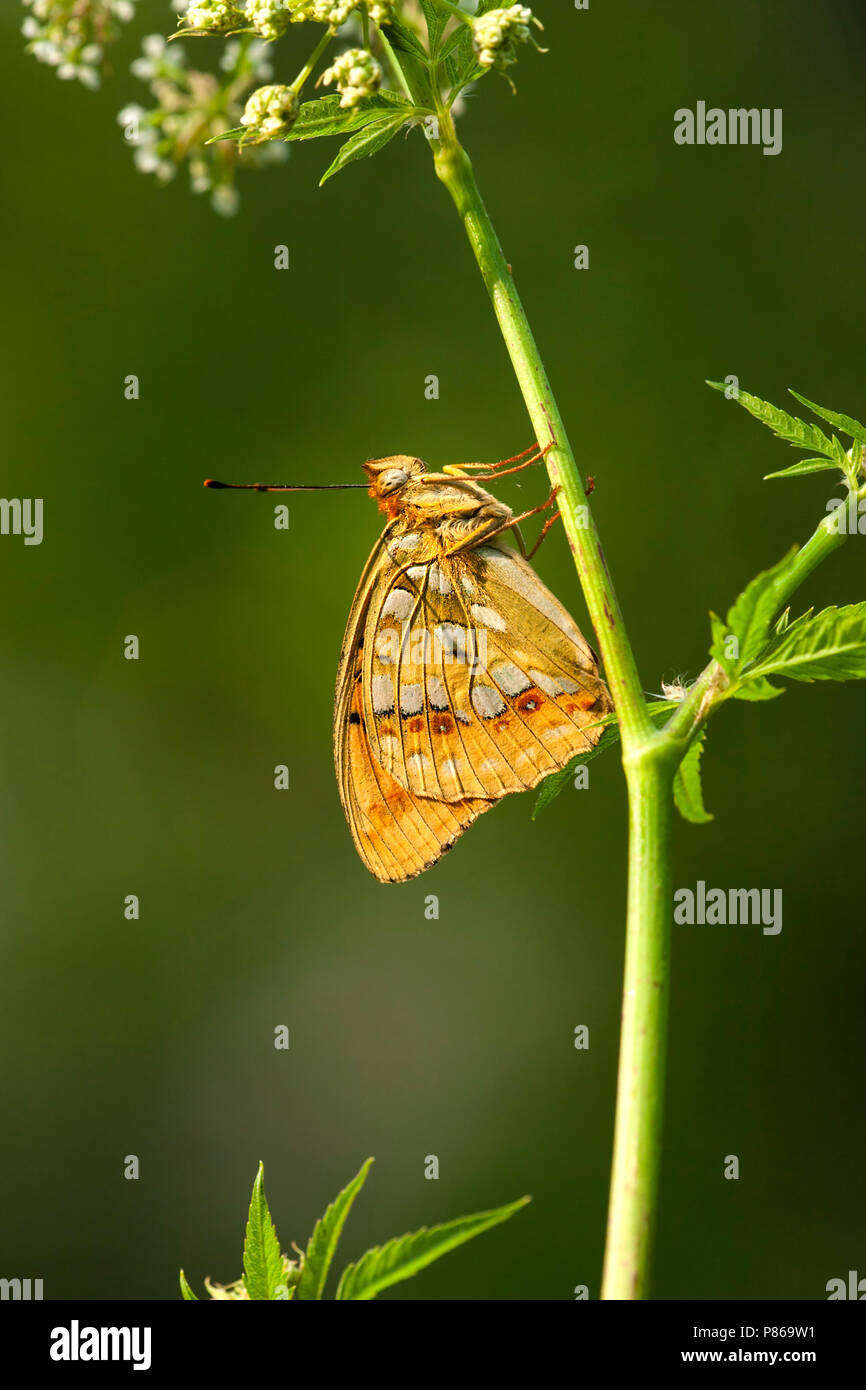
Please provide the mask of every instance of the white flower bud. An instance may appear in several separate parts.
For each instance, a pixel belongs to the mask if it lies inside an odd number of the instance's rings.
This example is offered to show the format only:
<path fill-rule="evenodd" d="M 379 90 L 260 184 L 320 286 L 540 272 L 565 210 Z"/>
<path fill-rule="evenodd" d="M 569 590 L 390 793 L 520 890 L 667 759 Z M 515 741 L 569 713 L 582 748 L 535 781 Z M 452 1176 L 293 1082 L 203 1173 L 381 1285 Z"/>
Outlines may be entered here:
<path fill-rule="evenodd" d="M 215 211 L 222 216 L 229 217 L 236 215 L 240 205 L 240 199 L 234 185 L 223 184 L 215 188 L 211 197 L 211 204 Z"/>
<path fill-rule="evenodd" d="M 391 5 L 388 0 L 367 0 L 367 9 L 370 19 L 375 23 L 379 25 L 386 24 L 391 21 Z"/>
<path fill-rule="evenodd" d="M 131 3 L 124 9 L 116 0 L 26 0 L 32 12 L 23 22 L 22 29 L 30 51 L 40 61 L 54 66 L 63 80 L 78 79 L 91 88 L 99 85 L 98 67 L 102 62 L 104 45 L 117 37 L 119 21 L 132 18 L 134 13 Z"/>
<path fill-rule="evenodd" d="M 285 34 L 290 21 L 290 14 L 283 0 L 246 0 L 246 9 L 245 13 L 247 24 L 251 26 L 266 40 L 273 41 Z"/>
<path fill-rule="evenodd" d="M 375 58 L 365 49 L 349 49 L 338 57 L 333 64 L 322 76 L 322 81 L 326 84 L 335 84 L 341 95 L 340 106 L 345 108 L 357 105 L 359 101 L 374 94 L 379 88 L 382 77 L 382 70 Z"/>
<path fill-rule="evenodd" d="M 279 85 L 268 85 L 257 89 L 248 99 L 240 122 L 248 130 L 244 140 L 271 139 L 283 138 L 293 126 L 298 114 L 300 104 L 297 92 L 291 87 Z"/>
<path fill-rule="evenodd" d="M 128 104 L 118 112 L 116 117 L 118 124 L 124 127 L 133 124 L 138 124 L 146 113 L 143 107 L 135 103 Z"/>
<path fill-rule="evenodd" d="M 540 22 L 534 17 L 530 8 L 519 3 L 507 7 L 492 10 L 472 21 L 473 46 L 479 63 L 482 67 L 503 69 L 517 61 L 516 45 L 533 41 L 530 25 L 541 28 Z"/>
<path fill-rule="evenodd" d="M 291 22 L 295 23 L 308 21 L 326 24 L 335 29 L 346 23 L 357 4 L 357 0 L 301 0 L 301 3 L 294 8 L 291 15 Z"/>
<path fill-rule="evenodd" d="M 181 17 L 180 23 L 189 29 L 200 33 L 222 35 L 244 27 L 246 21 L 244 14 L 232 0 L 195 0 Z"/>

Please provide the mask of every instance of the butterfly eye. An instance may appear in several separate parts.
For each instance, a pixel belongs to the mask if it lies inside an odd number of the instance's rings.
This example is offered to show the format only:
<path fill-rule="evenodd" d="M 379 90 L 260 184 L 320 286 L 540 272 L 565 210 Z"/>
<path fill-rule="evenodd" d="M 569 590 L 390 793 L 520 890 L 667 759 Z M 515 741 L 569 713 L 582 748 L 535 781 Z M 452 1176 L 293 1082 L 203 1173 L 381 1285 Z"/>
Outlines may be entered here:
<path fill-rule="evenodd" d="M 408 480 L 409 476 L 403 469 L 395 468 L 384 469 L 379 475 L 376 484 L 380 496 L 386 496 L 400 490 Z"/>

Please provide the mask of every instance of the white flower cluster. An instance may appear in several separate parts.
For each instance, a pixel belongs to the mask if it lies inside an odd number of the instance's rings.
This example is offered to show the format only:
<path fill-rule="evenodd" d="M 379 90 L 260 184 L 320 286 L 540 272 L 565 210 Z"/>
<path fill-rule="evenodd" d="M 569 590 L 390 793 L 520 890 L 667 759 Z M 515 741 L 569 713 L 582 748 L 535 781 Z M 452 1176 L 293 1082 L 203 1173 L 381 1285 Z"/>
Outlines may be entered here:
<path fill-rule="evenodd" d="M 245 16 L 247 24 L 256 30 L 257 34 L 269 41 L 279 39 L 286 31 L 292 17 L 288 8 L 287 0 L 246 0 Z"/>
<path fill-rule="evenodd" d="M 300 0 L 300 3 L 293 6 L 291 18 L 293 23 L 309 21 L 326 24 L 336 29 L 348 21 L 359 0 Z"/>
<path fill-rule="evenodd" d="M 472 21 L 473 45 L 480 65 L 484 67 L 503 69 L 517 61 L 516 45 L 532 41 L 531 24 L 541 27 L 539 21 L 534 17 L 530 8 L 519 3 L 490 11 Z"/>
<path fill-rule="evenodd" d="M 231 0 L 195 0 L 181 16 L 180 23 L 188 30 L 201 34 L 225 35 L 244 27 L 247 21 L 243 10 Z"/>
<path fill-rule="evenodd" d="M 340 106 L 344 108 L 356 106 L 361 99 L 373 95 L 379 88 L 382 77 L 382 69 L 374 57 L 367 50 L 355 48 L 347 50 L 340 55 L 329 69 L 323 73 L 321 81 L 327 84 L 336 84 L 338 90 L 341 94 Z"/>
<path fill-rule="evenodd" d="M 151 110 L 132 103 L 119 112 L 117 119 L 133 152 L 134 163 L 141 172 L 153 174 L 160 183 L 168 183 L 186 164 L 194 194 L 209 193 L 213 208 L 228 217 L 239 209 L 239 197 L 234 183 L 239 157 L 236 141 L 205 142 L 240 124 L 243 100 L 253 86 L 273 76 L 264 41 L 229 40 L 220 59 L 221 77 L 188 68 L 182 45 L 152 34 L 143 40 L 141 57 L 132 64 L 134 74 L 148 83 L 157 103 Z M 277 143 L 244 156 L 244 162 L 262 163 L 274 158 L 286 158 L 287 146 Z"/>
<path fill-rule="evenodd" d="M 118 24 L 135 18 L 134 0 L 23 0 L 31 12 L 23 21 L 22 30 L 28 41 L 28 50 L 40 61 L 55 67 L 59 78 L 78 80 L 91 89 L 99 87 L 104 46 L 117 36 Z"/>
<path fill-rule="evenodd" d="M 276 84 L 260 87 L 248 99 L 240 122 L 246 128 L 249 136 L 255 139 L 266 140 L 279 139 L 286 135 L 296 121 L 300 105 L 298 94 L 292 87 Z"/>
<path fill-rule="evenodd" d="M 177 7 L 187 10 L 181 18 L 187 28 L 202 33 L 225 33 L 244 26 L 252 28 L 260 37 L 274 42 L 285 34 L 290 23 L 314 22 L 324 24 L 336 30 L 349 21 L 360 0 L 194 0 L 189 4 L 180 4 L 175 0 Z M 370 17 L 377 24 L 389 23 L 391 15 L 391 0 L 364 0 Z"/>

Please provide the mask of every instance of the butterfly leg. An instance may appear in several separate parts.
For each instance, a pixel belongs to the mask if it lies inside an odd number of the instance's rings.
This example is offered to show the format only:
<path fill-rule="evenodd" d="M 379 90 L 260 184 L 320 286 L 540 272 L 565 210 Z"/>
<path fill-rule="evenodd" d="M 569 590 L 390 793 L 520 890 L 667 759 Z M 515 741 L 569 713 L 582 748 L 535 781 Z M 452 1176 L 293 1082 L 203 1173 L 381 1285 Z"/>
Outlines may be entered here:
<path fill-rule="evenodd" d="M 526 555 L 527 560 L 531 560 L 539 548 L 550 529 L 556 521 L 561 519 L 561 513 L 558 509 L 554 514 L 546 520 L 538 537 L 535 543 Z"/>
<path fill-rule="evenodd" d="M 554 441 L 550 441 L 546 446 L 535 445 L 536 452 L 529 458 L 513 467 L 507 468 L 499 464 L 492 466 L 493 471 L 482 475 L 485 482 L 498 479 L 520 471 L 541 461 L 554 445 Z M 505 460 L 501 463 L 513 462 L 510 460 Z"/>
<path fill-rule="evenodd" d="M 512 529 L 517 540 L 522 554 L 526 559 L 530 559 L 535 554 L 550 528 L 561 515 L 558 511 L 546 521 L 538 538 L 532 549 L 527 552 L 519 526 L 525 520 L 546 510 L 553 505 L 561 487 L 557 485 L 545 502 L 513 518 L 508 522 L 502 525 L 501 530 Z"/>
<path fill-rule="evenodd" d="M 516 525 L 548 509 L 554 504 L 561 487 L 558 484 L 552 491 L 546 501 L 514 517 L 510 525 Z M 555 517 L 550 519 L 552 523 Z"/>
<path fill-rule="evenodd" d="M 446 465 L 441 472 L 455 476 L 459 476 L 469 469 L 481 470 L 484 481 L 494 480 L 520 471 L 541 461 L 553 446 L 553 440 L 544 447 L 540 446 L 537 442 L 519 454 L 494 464 L 482 463 L 465 463 L 458 465 Z M 509 464 L 516 464 L 516 467 L 503 467 Z M 528 453 L 532 456 L 527 458 Z"/>
<path fill-rule="evenodd" d="M 465 462 L 460 464 L 446 465 L 442 470 L 443 472 L 458 475 L 464 470 L 471 469 L 492 470 L 500 467 L 505 464 L 515 463 L 529 455 L 538 452 L 539 446 L 536 442 L 525 450 L 513 456 L 495 463 L 483 462 Z"/>

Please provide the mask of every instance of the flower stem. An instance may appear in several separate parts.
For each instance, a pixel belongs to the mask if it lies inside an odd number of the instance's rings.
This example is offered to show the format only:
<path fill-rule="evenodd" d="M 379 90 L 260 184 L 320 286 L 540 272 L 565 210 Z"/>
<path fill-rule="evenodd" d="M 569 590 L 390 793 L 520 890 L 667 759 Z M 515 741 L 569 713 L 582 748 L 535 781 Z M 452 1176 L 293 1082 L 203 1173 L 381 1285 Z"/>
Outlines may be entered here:
<path fill-rule="evenodd" d="M 299 93 L 322 55 L 329 45 L 334 36 L 333 32 L 329 27 L 324 33 L 316 45 L 307 62 L 290 85 L 293 90 Z"/>
<path fill-rule="evenodd" d="M 403 91 L 404 95 L 411 101 L 415 102 L 415 97 L 400 63 L 398 61 L 391 44 L 383 30 L 380 26 L 376 26 L 376 32 L 389 65 Z"/>
<path fill-rule="evenodd" d="M 621 726 L 624 749 L 640 745 L 654 736 L 619 604 L 602 553 L 600 541 L 568 437 L 527 318 L 494 229 L 479 192 L 468 156 L 456 139 L 449 113 L 439 110 L 440 140 L 433 154 L 437 175 L 449 190 L 461 218 L 494 309 L 539 445 L 553 444 L 545 459 L 553 486 L 560 488 L 557 501 L 593 625 L 600 645 L 606 673 Z"/>
<path fill-rule="evenodd" d="M 613 1162 L 602 1290 L 602 1299 L 639 1299 L 647 1296 L 660 1177 L 672 918 L 671 828 L 674 776 L 693 736 L 728 689 L 729 681 L 719 663 L 711 661 L 662 731 L 657 731 L 649 718 L 633 654 L 582 481 L 549 381 L 508 265 L 478 189 L 469 158 L 456 137 L 452 117 L 435 91 L 440 136 L 430 140 L 436 173 L 451 194 L 476 259 L 540 445 L 552 445 L 545 458 L 584 595 L 599 645 L 621 732 L 623 761 L 629 797 L 628 895 L 624 982 Z M 775 596 L 780 607 L 797 587 L 845 538 L 826 517 L 783 573 Z"/>
<path fill-rule="evenodd" d="M 453 17 L 459 19 L 462 23 L 470 28 L 472 27 L 472 17 L 450 0 L 440 0 L 441 5 L 450 12 Z"/>
<path fill-rule="evenodd" d="M 671 917 L 670 823 L 672 812 L 672 782 L 678 759 L 676 744 L 657 733 L 648 715 L 634 657 L 580 474 L 536 344 L 502 250 L 476 184 L 469 159 L 457 140 L 449 113 L 439 109 L 440 139 L 434 149 L 435 172 L 450 192 L 465 229 L 489 295 L 539 444 L 553 444 L 546 458 L 552 483 L 560 488 L 558 505 L 601 653 L 619 721 L 630 806 L 626 958 L 616 1125 L 603 1298 L 642 1298 L 647 1290 L 661 1157 L 663 1090 L 668 996 Z"/>
<path fill-rule="evenodd" d="M 626 766 L 629 796 L 629 881 L 624 982 L 615 1131 L 605 1258 L 601 1297 L 605 1300 L 643 1299 L 647 1294 L 660 1172 L 669 990 L 672 901 L 670 850 L 672 783 L 677 761 L 652 750 L 646 757 Z"/>

